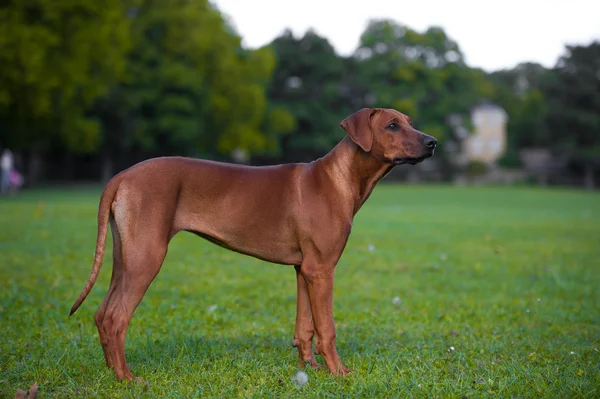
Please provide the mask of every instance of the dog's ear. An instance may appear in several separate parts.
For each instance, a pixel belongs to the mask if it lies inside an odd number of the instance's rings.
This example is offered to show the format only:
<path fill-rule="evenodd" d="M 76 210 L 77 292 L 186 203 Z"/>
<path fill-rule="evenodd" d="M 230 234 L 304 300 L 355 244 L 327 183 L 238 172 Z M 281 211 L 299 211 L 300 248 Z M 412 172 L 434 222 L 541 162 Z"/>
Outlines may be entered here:
<path fill-rule="evenodd" d="M 353 142 L 360 146 L 365 152 L 370 152 L 373 140 L 373 131 L 371 123 L 371 119 L 377 110 L 370 108 L 363 108 L 343 120 L 340 125 L 347 133 L 349 135 Z"/>

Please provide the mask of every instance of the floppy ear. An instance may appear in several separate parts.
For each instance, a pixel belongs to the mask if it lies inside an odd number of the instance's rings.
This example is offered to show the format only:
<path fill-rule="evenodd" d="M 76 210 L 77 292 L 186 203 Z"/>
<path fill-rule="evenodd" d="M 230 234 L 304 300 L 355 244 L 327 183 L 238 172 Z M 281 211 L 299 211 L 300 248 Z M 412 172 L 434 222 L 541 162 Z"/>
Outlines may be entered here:
<path fill-rule="evenodd" d="M 347 133 L 349 135 L 353 142 L 360 146 L 365 152 L 369 152 L 371 150 L 373 139 L 373 132 L 371 124 L 371 116 L 376 113 L 376 109 L 367 108 L 363 108 L 343 120 L 340 125 Z"/>

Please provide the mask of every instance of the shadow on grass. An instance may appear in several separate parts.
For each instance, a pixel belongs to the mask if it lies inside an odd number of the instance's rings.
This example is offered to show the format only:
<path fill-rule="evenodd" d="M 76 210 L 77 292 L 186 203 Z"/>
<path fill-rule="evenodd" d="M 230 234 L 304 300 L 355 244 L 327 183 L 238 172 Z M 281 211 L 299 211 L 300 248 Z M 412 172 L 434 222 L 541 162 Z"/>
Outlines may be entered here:
<path fill-rule="evenodd" d="M 178 371 L 189 372 L 193 370 L 208 369 L 219 372 L 223 367 L 241 369 L 255 368 L 259 364 L 263 366 L 294 369 L 298 367 L 297 349 L 292 346 L 292 328 L 289 335 L 279 331 L 261 334 L 251 333 L 236 336 L 226 335 L 203 336 L 200 332 L 196 334 L 170 334 L 162 338 L 150 337 L 145 340 L 138 338 L 129 342 L 126 347 L 127 361 L 135 376 L 156 372 L 168 374 Z M 337 348 L 342 361 L 346 362 L 353 356 L 368 357 L 389 356 L 391 352 L 403 353 L 410 347 L 419 345 L 418 338 L 406 336 L 400 337 L 391 334 L 368 332 L 361 325 L 354 328 L 343 328 L 343 335 L 338 338 Z M 324 366 L 324 359 L 317 355 L 317 361 Z"/>
<path fill-rule="evenodd" d="M 126 345 L 126 352 L 127 360 L 134 374 L 141 374 L 145 371 L 154 372 L 159 370 L 166 373 L 171 373 L 175 370 L 184 370 L 188 372 L 200 368 L 213 368 L 217 370 L 225 365 L 240 367 L 251 367 L 258 362 L 274 363 L 287 362 L 292 359 L 291 354 L 297 351 L 292 346 L 292 337 L 285 338 L 279 333 L 275 335 L 258 335 L 254 334 L 234 337 L 225 335 L 212 337 L 205 337 L 199 334 L 171 334 L 166 337 L 157 339 L 137 340 Z"/>

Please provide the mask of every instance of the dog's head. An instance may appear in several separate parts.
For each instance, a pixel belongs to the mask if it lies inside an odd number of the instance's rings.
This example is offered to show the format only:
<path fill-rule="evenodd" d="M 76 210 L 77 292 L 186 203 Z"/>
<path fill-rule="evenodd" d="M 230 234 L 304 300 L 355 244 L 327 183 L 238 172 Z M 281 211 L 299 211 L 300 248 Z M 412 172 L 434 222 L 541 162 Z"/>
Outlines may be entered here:
<path fill-rule="evenodd" d="M 435 138 L 413 128 L 410 119 L 405 115 L 393 109 L 369 108 L 364 108 L 343 120 L 340 125 L 348 134 L 352 141 L 365 151 L 383 162 L 398 165 L 406 163 L 414 165 L 433 155 L 437 142 Z"/>

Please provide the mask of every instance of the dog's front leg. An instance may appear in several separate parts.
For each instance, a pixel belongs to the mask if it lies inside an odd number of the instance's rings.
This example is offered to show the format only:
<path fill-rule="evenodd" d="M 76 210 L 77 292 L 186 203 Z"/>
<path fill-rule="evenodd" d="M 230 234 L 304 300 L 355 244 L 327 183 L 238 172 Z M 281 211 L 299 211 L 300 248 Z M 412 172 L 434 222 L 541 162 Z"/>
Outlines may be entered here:
<path fill-rule="evenodd" d="M 317 336 L 316 352 L 323 356 L 330 371 L 335 374 L 343 376 L 353 371 L 343 365 L 337 353 L 336 346 L 336 332 L 333 317 L 333 298 L 334 276 L 334 266 L 320 267 L 316 265 L 304 262 L 301 267 L 300 271 L 306 282 Z"/>
<path fill-rule="evenodd" d="M 308 291 L 306 280 L 300 271 L 300 266 L 295 266 L 297 282 L 297 306 L 296 323 L 293 344 L 298 350 L 300 361 L 300 367 L 304 369 L 306 362 L 313 368 L 321 367 L 316 361 L 312 347 L 312 343 L 315 331 L 311 306 Z"/>

